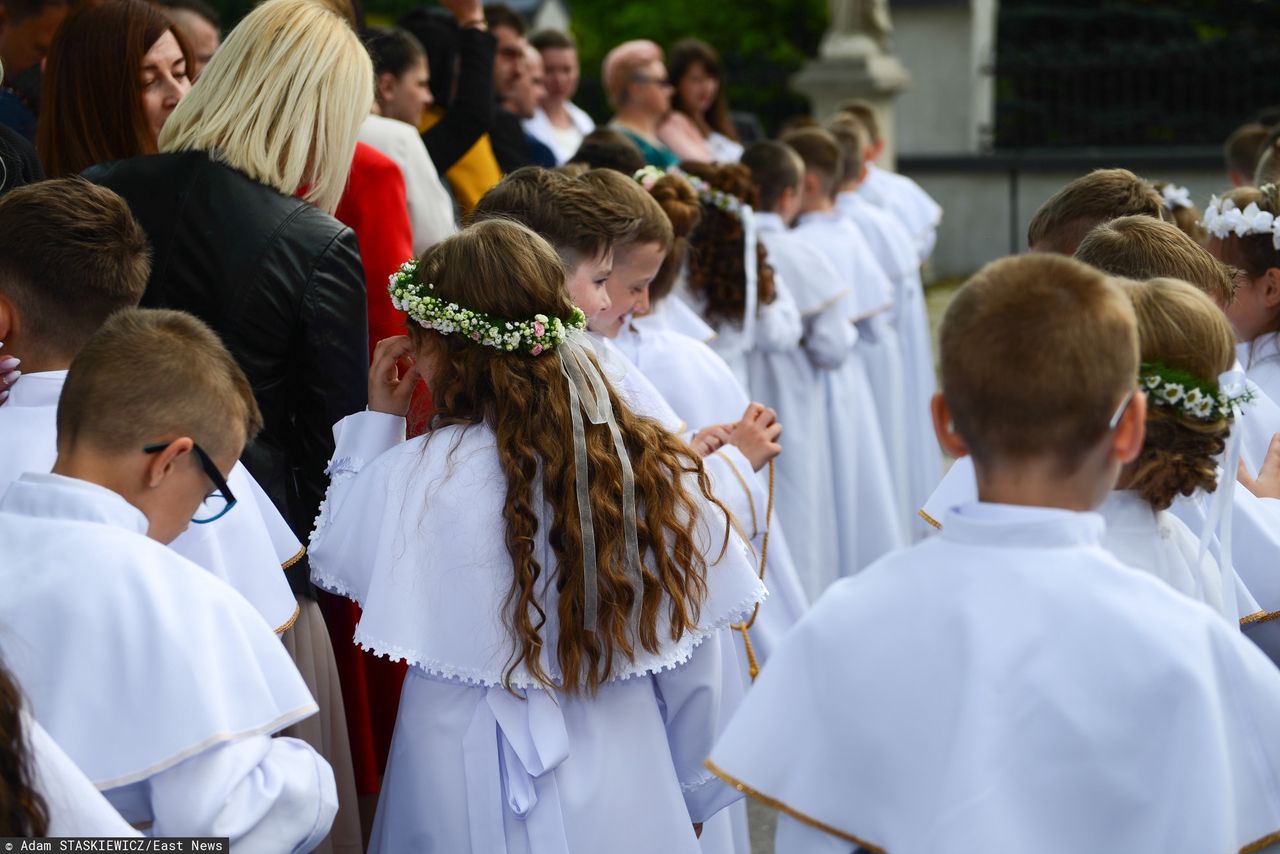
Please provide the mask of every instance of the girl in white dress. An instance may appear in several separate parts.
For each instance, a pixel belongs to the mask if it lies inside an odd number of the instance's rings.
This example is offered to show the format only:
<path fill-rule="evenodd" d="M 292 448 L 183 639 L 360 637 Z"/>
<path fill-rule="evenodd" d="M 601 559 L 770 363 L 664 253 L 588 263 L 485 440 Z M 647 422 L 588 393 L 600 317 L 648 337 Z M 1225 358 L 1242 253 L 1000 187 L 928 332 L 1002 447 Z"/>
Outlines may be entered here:
<path fill-rule="evenodd" d="M 1211 200 L 1204 213 L 1204 226 L 1209 235 L 1206 248 L 1219 260 L 1241 271 L 1233 301 L 1224 308 L 1240 342 L 1239 355 L 1249 377 L 1273 400 L 1280 399 L 1280 223 L 1275 219 L 1280 210 L 1280 192 L 1273 183 L 1260 188 L 1243 187 Z"/>
<path fill-rule="evenodd" d="M 413 321 L 409 337 L 380 342 L 370 374 L 370 410 L 339 422 L 331 485 L 311 542 L 313 581 L 363 605 L 356 643 L 410 663 L 370 850 L 377 852 L 697 852 L 699 824 L 740 797 L 701 766 L 717 730 L 722 679 L 721 630 L 763 599 L 764 590 L 710 490 L 699 459 L 655 422 L 632 413 L 601 373 L 594 353 L 580 334 L 586 316 L 568 300 L 561 260 L 541 238 L 518 224 L 494 219 L 476 224 L 437 246 L 393 279 L 392 296 Z M 428 380 L 436 407 L 431 431 L 405 443 L 402 418 L 418 375 Z M 395 363 L 408 356 L 415 362 L 400 378 Z"/>

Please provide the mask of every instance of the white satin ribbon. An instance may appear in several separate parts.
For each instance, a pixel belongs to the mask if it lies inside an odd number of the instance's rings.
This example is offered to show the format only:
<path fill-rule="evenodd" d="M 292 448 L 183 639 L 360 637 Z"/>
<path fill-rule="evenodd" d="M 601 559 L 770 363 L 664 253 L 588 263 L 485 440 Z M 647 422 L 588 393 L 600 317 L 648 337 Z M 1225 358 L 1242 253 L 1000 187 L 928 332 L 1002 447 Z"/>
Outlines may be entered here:
<path fill-rule="evenodd" d="M 626 568 L 634 591 L 634 607 L 638 608 L 643 596 L 643 582 L 640 566 L 636 517 L 634 472 L 610 402 L 609 386 L 589 355 L 592 351 L 589 340 L 581 332 L 571 332 L 556 350 L 569 390 L 575 461 L 575 494 L 578 507 L 583 550 L 584 596 L 584 627 L 593 632 L 598 619 L 597 552 L 589 489 L 589 475 L 583 412 L 592 424 L 607 424 L 621 466 Z"/>
<path fill-rule="evenodd" d="M 1197 560 L 1197 566 L 1202 564 L 1211 539 L 1216 532 L 1219 542 L 1219 561 L 1221 574 L 1224 609 L 1228 615 L 1232 615 L 1231 623 L 1239 629 L 1238 612 L 1238 601 L 1232 557 L 1232 519 L 1233 495 L 1242 447 L 1243 432 L 1240 426 L 1241 411 L 1238 403 L 1233 403 L 1231 428 L 1224 454 L 1217 487 L 1213 494 L 1200 538 Z M 1232 370 L 1218 376 L 1219 391 L 1232 400 L 1246 393 L 1246 376 L 1242 371 Z"/>
<path fill-rule="evenodd" d="M 752 207 L 744 204 L 739 211 L 744 235 L 744 257 L 745 301 L 742 329 L 746 350 L 754 349 L 754 331 L 758 302 L 758 228 Z"/>

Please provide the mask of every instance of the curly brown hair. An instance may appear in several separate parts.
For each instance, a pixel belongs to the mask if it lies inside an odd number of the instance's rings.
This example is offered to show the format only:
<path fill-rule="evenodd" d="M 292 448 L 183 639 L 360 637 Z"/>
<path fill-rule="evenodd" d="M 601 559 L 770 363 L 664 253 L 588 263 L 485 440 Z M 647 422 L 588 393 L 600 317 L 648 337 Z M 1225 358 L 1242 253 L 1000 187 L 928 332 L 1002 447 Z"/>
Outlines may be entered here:
<path fill-rule="evenodd" d="M 29 838 L 47 836 L 49 820 L 48 810 L 44 800 L 34 787 L 34 771 L 30 749 L 21 714 L 22 699 L 16 682 L 5 667 L 0 662 L 0 836 Z"/>
<path fill-rule="evenodd" d="M 1158 278 L 1144 282 L 1123 281 L 1137 317 L 1142 362 L 1160 364 L 1215 383 L 1219 374 L 1231 368 L 1235 358 L 1235 337 L 1226 318 L 1209 297 L 1190 284 L 1176 279 Z M 1211 492 L 1217 488 L 1217 457 L 1224 451 L 1231 424 L 1226 418 L 1210 422 L 1193 419 L 1152 401 L 1147 410 L 1146 435 L 1141 453 L 1130 469 L 1126 487 L 1136 491 L 1156 510 L 1168 509 L 1178 495 L 1189 496 L 1200 490 Z"/>
<path fill-rule="evenodd" d="M 745 301 L 744 231 L 740 219 L 711 204 L 703 203 L 701 221 L 692 236 L 688 267 L 688 283 L 691 290 L 706 300 L 705 318 L 710 322 L 742 323 Z M 708 182 L 712 187 L 731 194 L 754 208 L 759 206 L 758 194 L 747 168 L 739 164 L 711 164 L 683 162 L 680 169 Z M 759 304 L 771 304 L 776 296 L 773 273 L 762 241 L 756 246 L 759 260 L 757 292 Z"/>
<path fill-rule="evenodd" d="M 486 424 L 494 433 L 500 464 L 506 478 L 505 537 L 512 561 L 512 584 L 506 600 L 514 648 L 505 673 L 506 686 L 521 665 L 542 684 L 571 693 L 596 691 L 622 659 L 634 660 L 638 646 L 651 653 L 695 628 L 706 593 L 707 562 L 699 546 L 700 511 L 697 496 L 718 507 L 697 454 L 653 420 L 635 415 L 611 388 L 609 397 L 633 467 L 643 590 L 638 603 L 626 568 L 621 495 L 622 467 L 606 425 L 585 424 L 590 477 L 590 502 L 597 547 L 598 620 L 595 629 L 584 624 L 583 552 L 577 503 L 569 394 L 557 355 L 534 357 L 490 349 L 461 336 L 446 336 L 411 325 L 415 346 L 432 367 L 431 384 L 435 408 L 433 426 Z M 511 221 L 489 220 L 474 225 L 427 251 L 420 264 L 420 279 L 434 283 L 436 296 L 501 318 L 570 317 L 574 308 L 565 289 L 563 269 L 554 251 L 536 233 Z M 553 571 L 558 627 L 555 656 L 562 678 L 559 687 L 540 661 L 545 641 L 544 571 Z M 556 566 L 543 568 L 535 555 L 540 518 L 539 491 L 552 515 L 547 535 Z M 669 638 L 659 636 L 660 609 L 667 610 Z"/>

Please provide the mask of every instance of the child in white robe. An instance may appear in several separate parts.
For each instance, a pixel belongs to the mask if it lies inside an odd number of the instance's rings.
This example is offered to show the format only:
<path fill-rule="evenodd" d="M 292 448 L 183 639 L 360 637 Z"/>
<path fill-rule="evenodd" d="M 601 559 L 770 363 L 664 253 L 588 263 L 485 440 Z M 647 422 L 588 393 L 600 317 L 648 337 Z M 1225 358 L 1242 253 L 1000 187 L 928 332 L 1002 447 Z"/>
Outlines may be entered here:
<path fill-rule="evenodd" d="M 1204 213 L 1204 224 L 1209 236 L 1207 248 L 1217 259 L 1241 271 L 1239 285 L 1230 304 L 1225 309 L 1240 342 L 1240 357 L 1249 376 L 1272 400 L 1280 399 L 1280 249 L 1275 216 L 1280 210 L 1280 200 L 1276 185 L 1269 184 L 1261 188 L 1242 187 L 1211 200 Z"/>
<path fill-rule="evenodd" d="M 886 147 L 880 129 L 880 119 L 874 107 L 867 101 L 855 99 L 843 102 L 837 107 L 836 118 L 851 118 L 861 125 L 867 138 L 862 158 L 867 165 L 866 175 L 858 189 L 859 194 L 873 205 L 892 214 L 908 232 L 918 253 L 917 265 L 923 265 L 932 254 L 943 211 L 934 199 L 913 180 L 906 176 L 883 169 L 876 164 Z"/>
<path fill-rule="evenodd" d="M 898 351 L 886 335 L 887 324 L 884 315 L 892 306 L 890 285 L 858 231 L 834 209 L 834 192 L 840 164 L 839 146 L 825 130 L 806 128 L 786 134 L 783 141 L 797 151 L 805 165 L 801 209 L 793 234 L 802 243 L 825 257 L 841 279 L 840 310 L 856 332 L 855 342 L 840 367 L 823 375 L 829 385 L 830 422 L 833 426 L 830 460 L 836 481 L 835 509 L 839 518 L 840 574 L 852 574 L 904 543 L 909 510 L 904 498 L 906 453 L 902 432 L 902 374 Z"/>
<path fill-rule="evenodd" d="M 164 546 L 190 523 L 235 511 L 236 498 L 224 480 L 261 419 L 246 379 L 215 335 L 199 321 L 181 312 L 122 309 L 91 337 L 72 364 L 58 406 L 58 456 L 51 474 L 25 473 L 12 483 L 0 503 L 0 643 L 35 717 L 127 821 L 156 836 L 228 836 L 237 851 L 309 851 L 327 834 L 337 808 L 333 772 L 304 741 L 270 735 L 317 712 L 316 705 L 272 628 L 234 589 Z"/>
<path fill-rule="evenodd" d="M 379 343 L 370 375 L 370 411 L 340 422 L 330 488 L 312 540 L 313 581 L 362 604 L 357 643 L 410 663 L 371 846 L 376 851 L 698 851 L 696 827 L 739 796 L 707 775 L 700 765 L 718 729 L 722 628 L 742 618 L 765 592 L 713 499 L 692 451 L 653 422 L 632 414 L 601 374 L 581 334 L 586 319 L 564 292 L 562 262 L 552 248 L 522 225 L 496 220 L 476 223 L 398 274 L 392 295 L 412 318 L 411 336 Z M 419 372 L 432 388 L 437 414 L 430 433 L 405 443 L 402 416 Z M 415 366 L 400 378 L 394 363 L 412 353 Z"/>
<path fill-rule="evenodd" d="M 7 306 L 0 337 L 9 340 L 5 356 L 20 368 L 5 387 L 9 393 L 0 411 L 0 496 L 23 471 L 48 473 L 56 457 L 56 408 L 67 371 L 76 352 L 113 310 L 136 305 L 146 286 L 150 265 L 145 236 L 123 200 L 107 189 L 72 179 L 59 179 L 17 189 L 0 200 L 0 294 Z M 206 525 L 191 525 L 170 547 L 233 586 L 281 633 L 297 616 L 298 606 L 280 567 L 298 558 L 302 546 L 242 464 L 237 463 L 227 479 L 241 502 L 238 510 Z"/>
<path fill-rule="evenodd" d="M 862 158 L 868 143 L 863 127 L 857 121 L 837 119 L 828 128 L 841 147 L 843 158 L 842 178 L 836 198 L 836 209 L 852 222 L 866 240 L 880 266 L 893 285 L 894 307 L 889 318 L 898 338 L 904 373 L 904 433 L 907 473 L 906 480 L 908 508 L 918 507 L 930 493 L 941 475 L 941 458 L 929 419 L 929 403 L 936 388 L 935 368 L 919 260 L 908 232 L 891 214 L 867 201 L 858 191 L 866 176 L 868 167 Z M 927 528 L 913 518 L 908 530 L 915 540 L 927 533 Z"/>
<path fill-rule="evenodd" d="M 746 792 L 780 807 L 779 852 L 886 850 L 901 854 L 1037 851 L 1185 852 L 1259 850 L 1280 830 L 1280 795 L 1272 784 L 1280 764 L 1280 737 L 1269 723 L 1280 711 L 1280 675 L 1261 653 L 1210 609 L 1121 564 L 1100 548 L 1104 524 L 1093 508 L 1110 492 L 1121 469 L 1141 451 L 1145 401 L 1136 384 L 1140 357 L 1133 312 L 1125 296 L 1105 276 L 1069 259 L 1034 254 L 997 261 L 976 275 L 951 304 L 942 328 L 942 395 L 934 402 L 934 422 L 945 451 L 976 456 L 980 500 L 951 510 L 940 535 L 835 585 L 784 642 L 714 749 L 708 766 Z M 1005 368 L 1021 364 L 1039 380 Z"/>
<path fill-rule="evenodd" d="M 736 163 L 715 165 L 688 162 L 680 168 L 698 194 L 701 215 L 688 238 L 690 246 L 674 291 L 700 314 L 717 333 L 710 346 L 723 357 L 744 389 L 752 389 L 755 381 L 751 374 L 752 355 L 792 351 L 798 347 L 803 328 L 796 306 L 784 284 L 776 280 L 764 249 L 757 238 L 754 211 L 759 202 L 748 169 Z M 639 179 L 650 188 L 655 182 L 656 169 Z"/>
<path fill-rule="evenodd" d="M 735 473 L 743 481 L 767 480 L 764 465 L 777 460 L 766 445 L 758 447 L 752 438 L 759 425 L 776 427 L 776 413 L 752 400 L 724 360 L 708 346 L 678 332 L 648 325 L 645 316 L 656 298 L 660 305 L 677 299 L 670 293 L 687 251 L 698 251 L 683 239 L 700 224 L 708 209 L 702 193 L 681 174 L 641 175 L 638 181 L 606 168 L 584 172 L 579 179 L 591 188 L 620 232 L 614 244 L 615 265 L 607 286 L 611 305 L 588 324 L 612 342 L 653 385 L 686 424 L 713 443 L 739 448 L 752 467 Z M 759 609 L 749 629 L 742 629 L 742 660 L 751 679 L 782 636 L 796 623 L 808 604 L 771 497 L 767 494 L 764 512 L 757 513 L 752 502 L 750 516 L 737 518 L 751 545 L 764 562 L 763 573 L 771 593 L 770 601 Z M 739 239 L 736 251 L 741 254 L 745 247 Z"/>
<path fill-rule="evenodd" d="M 804 329 L 800 349 L 760 356 L 753 364 L 758 397 L 777 411 L 781 422 L 787 425 L 788 451 L 777 460 L 777 511 L 790 536 L 789 542 L 808 595 L 813 600 L 841 574 L 839 519 L 835 510 L 836 485 L 840 478 L 827 457 L 834 437 L 843 431 L 845 423 L 831 418 L 829 371 L 840 369 L 852 351 L 857 334 L 840 309 L 840 298 L 848 291 L 825 257 L 789 230 L 800 209 L 805 163 L 784 143 L 769 141 L 751 145 L 743 155 L 760 196 L 762 210 L 756 212 L 756 223 L 778 279 L 785 283 L 796 301 Z"/>

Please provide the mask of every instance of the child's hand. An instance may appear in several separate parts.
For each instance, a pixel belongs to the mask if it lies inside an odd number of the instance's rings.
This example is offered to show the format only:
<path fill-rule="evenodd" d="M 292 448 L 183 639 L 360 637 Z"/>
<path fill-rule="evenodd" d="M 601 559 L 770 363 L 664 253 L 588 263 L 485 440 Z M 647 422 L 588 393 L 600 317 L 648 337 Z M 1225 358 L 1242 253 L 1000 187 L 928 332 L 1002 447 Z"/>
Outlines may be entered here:
<path fill-rule="evenodd" d="M 1272 438 L 1260 471 L 1256 479 L 1249 474 L 1243 460 L 1239 463 L 1237 476 L 1238 482 L 1259 498 L 1273 498 L 1280 499 L 1280 434 L 1276 434 Z"/>
<path fill-rule="evenodd" d="M 782 447 L 776 442 L 782 432 L 782 425 L 778 423 L 775 411 L 758 403 L 753 402 L 748 407 L 740 421 L 732 427 L 728 442 L 738 448 L 751 463 L 755 471 L 761 470 L 764 465 L 781 453 Z"/>
<path fill-rule="evenodd" d="M 396 336 L 379 341 L 373 353 L 368 382 L 368 404 L 370 411 L 402 416 L 406 416 L 419 373 L 413 361 L 413 348 L 408 336 Z M 409 365 L 401 376 L 398 364 L 402 360 L 407 360 Z"/>
<path fill-rule="evenodd" d="M 690 444 L 700 457 L 706 457 L 714 453 L 729 442 L 729 431 L 730 425 L 712 425 L 701 430 L 693 437 Z"/>

